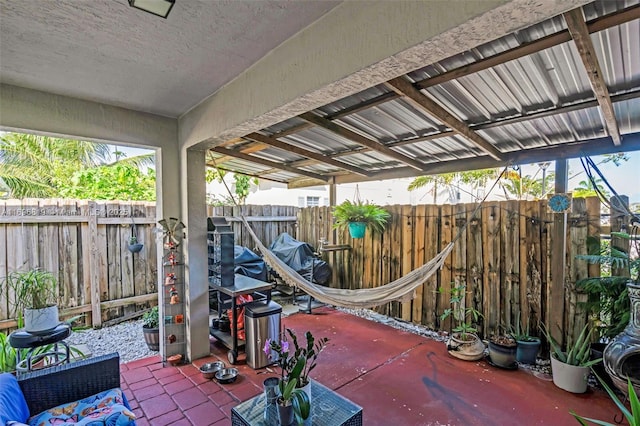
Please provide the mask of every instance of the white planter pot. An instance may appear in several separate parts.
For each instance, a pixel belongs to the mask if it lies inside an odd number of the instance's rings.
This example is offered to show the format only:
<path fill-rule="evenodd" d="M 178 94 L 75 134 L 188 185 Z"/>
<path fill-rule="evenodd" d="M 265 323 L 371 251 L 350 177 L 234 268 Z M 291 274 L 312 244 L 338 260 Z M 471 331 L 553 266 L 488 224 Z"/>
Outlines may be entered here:
<path fill-rule="evenodd" d="M 25 329 L 27 332 L 36 334 L 51 330 L 59 325 L 58 306 L 52 306 L 44 309 L 24 309 L 24 321 Z"/>
<path fill-rule="evenodd" d="M 552 375 L 554 384 L 561 389 L 574 393 L 583 393 L 587 391 L 588 377 L 591 370 L 587 367 L 575 366 L 564 363 L 556 359 L 552 354 L 551 359 Z"/>

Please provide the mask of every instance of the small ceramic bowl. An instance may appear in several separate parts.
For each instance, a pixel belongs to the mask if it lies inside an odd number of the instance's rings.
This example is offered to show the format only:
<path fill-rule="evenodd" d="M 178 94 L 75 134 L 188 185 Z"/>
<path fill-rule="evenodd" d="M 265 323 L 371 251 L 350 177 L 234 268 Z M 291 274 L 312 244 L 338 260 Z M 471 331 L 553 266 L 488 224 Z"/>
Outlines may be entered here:
<path fill-rule="evenodd" d="M 167 363 L 168 361 L 170 365 L 177 365 L 181 362 L 183 357 L 182 354 L 175 354 L 177 355 L 173 355 L 167 358 Z"/>
<path fill-rule="evenodd" d="M 218 371 L 225 368 L 225 364 L 221 360 L 216 362 L 206 363 L 201 366 L 200 370 L 204 378 L 209 379 L 213 379 Z"/>
<path fill-rule="evenodd" d="M 215 373 L 215 377 L 218 382 L 222 384 L 230 383 L 234 382 L 237 378 L 238 374 L 238 370 L 235 368 L 223 368 Z"/>

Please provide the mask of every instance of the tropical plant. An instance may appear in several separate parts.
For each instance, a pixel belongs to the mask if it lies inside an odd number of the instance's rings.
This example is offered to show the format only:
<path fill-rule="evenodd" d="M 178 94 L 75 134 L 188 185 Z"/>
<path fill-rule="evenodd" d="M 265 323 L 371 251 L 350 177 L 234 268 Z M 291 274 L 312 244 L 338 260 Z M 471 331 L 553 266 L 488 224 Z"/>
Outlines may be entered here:
<path fill-rule="evenodd" d="M 61 183 L 59 187 L 59 194 L 64 197 L 77 199 L 154 201 L 156 199 L 155 172 L 154 168 L 147 168 L 145 172 L 140 167 L 147 162 L 143 160 L 153 160 L 153 154 L 124 159 L 112 164 L 79 170 L 72 174 L 69 180 Z"/>
<path fill-rule="evenodd" d="M 367 227 L 374 232 L 383 232 L 387 222 L 391 214 L 381 207 L 368 202 L 364 202 L 360 200 L 353 202 L 346 200 L 342 203 L 333 207 L 333 216 L 335 220 L 334 228 L 339 229 L 344 229 L 348 227 L 349 223 L 356 222 L 365 223 Z"/>
<path fill-rule="evenodd" d="M 584 326 L 575 342 L 567 345 L 566 351 L 563 351 L 559 344 L 548 331 L 544 324 L 541 324 L 541 328 L 552 349 L 554 355 L 557 360 L 569 365 L 585 367 L 589 367 L 602 361 L 601 358 L 590 360 L 591 355 L 590 351 L 591 337 L 593 332 L 588 323 Z"/>
<path fill-rule="evenodd" d="M 625 405 L 621 402 L 609 386 L 594 372 L 595 375 L 612 400 L 620 410 L 628 422 L 629 426 L 640 426 L 640 402 L 630 379 L 628 379 L 628 392 L 631 411 L 629 411 Z M 587 426 L 587 421 L 602 426 L 616 426 L 612 423 L 609 423 L 605 421 L 581 417 L 572 411 L 570 412 L 582 426 Z"/>
<path fill-rule="evenodd" d="M 518 316 L 515 326 L 510 327 L 509 332 L 510 336 L 517 341 L 525 342 L 529 342 L 540 341 L 537 337 L 531 335 L 530 333 L 529 324 L 527 324 L 526 328 L 522 328 L 520 323 L 520 319 Z"/>
<path fill-rule="evenodd" d="M 24 271 L 13 271 L 3 278 L 1 282 L 14 291 L 9 293 L 13 300 L 10 303 L 14 308 L 19 316 L 24 309 L 43 309 L 51 306 L 56 305 L 58 298 L 56 277 L 50 272 L 37 268 Z"/>
<path fill-rule="evenodd" d="M 155 306 L 144 314 L 142 319 L 144 328 L 151 328 L 151 329 L 159 327 L 159 313 L 158 306 Z"/>
<path fill-rule="evenodd" d="M 279 384 L 280 395 L 277 402 L 281 405 L 293 405 L 296 420 L 300 424 L 310 416 L 310 401 L 308 396 L 304 390 L 298 387 L 298 384 L 304 371 L 307 360 L 306 355 L 302 354 L 296 357 L 295 354 L 290 354 L 290 345 L 286 340 L 280 341 L 267 339 L 263 350 L 270 358 L 274 351 L 278 356 L 278 364 L 281 370 L 281 374 Z"/>
<path fill-rule="evenodd" d="M 587 237 L 587 249 L 589 254 L 576 256 L 577 259 L 581 259 L 593 264 L 601 264 L 601 277 L 589 277 L 576 282 L 576 286 L 588 295 L 588 299 L 584 304 L 585 309 L 596 319 L 601 337 L 612 338 L 619 334 L 628 324 L 630 317 L 630 304 L 626 284 L 630 281 L 638 283 L 640 278 L 640 258 L 638 254 L 638 247 L 628 251 L 613 247 L 609 241 L 600 242 L 595 237 Z M 630 235 L 625 233 L 613 232 L 610 235 L 626 240 L 630 240 Z M 620 275 L 612 275 L 612 271 L 625 271 Z"/>
<path fill-rule="evenodd" d="M 8 196 L 17 198 L 32 197 L 45 197 L 58 196 L 60 185 L 68 182 L 73 174 L 78 170 L 97 166 L 103 161 L 109 158 L 109 146 L 105 144 L 99 144 L 91 142 L 61 139 L 28 134 L 8 133 L 0 136 L 0 179 L 3 187 L 8 189 Z"/>
<path fill-rule="evenodd" d="M 483 317 L 482 313 L 473 307 L 467 307 L 464 305 L 466 289 L 466 284 L 457 285 L 451 282 L 450 295 L 450 308 L 446 308 L 440 317 L 441 322 L 450 317 L 454 318 L 450 327 L 450 332 L 460 333 L 461 340 L 466 340 L 469 333 L 477 333 L 477 322 Z M 443 293 L 447 290 L 441 287 L 438 292 Z"/>
<path fill-rule="evenodd" d="M 316 366 L 316 362 L 319 355 L 326 346 L 329 340 L 328 338 L 322 337 L 316 342 L 314 337 L 310 331 L 305 332 L 306 346 L 299 346 L 296 334 L 291 329 L 286 329 L 286 331 L 292 340 L 294 347 L 294 359 L 300 358 L 301 356 L 305 358 L 305 365 L 298 379 L 298 387 L 302 387 L 309 383 L 309 374 Z"/>
<path fill-rule="evenodd" d="M 4 333 L 0 332 L 0 372 L 10 372 L 15 371 L 16 367 L 17 359 L 16 350 L 11 346 L 9 342 L 8 335 Z"/>

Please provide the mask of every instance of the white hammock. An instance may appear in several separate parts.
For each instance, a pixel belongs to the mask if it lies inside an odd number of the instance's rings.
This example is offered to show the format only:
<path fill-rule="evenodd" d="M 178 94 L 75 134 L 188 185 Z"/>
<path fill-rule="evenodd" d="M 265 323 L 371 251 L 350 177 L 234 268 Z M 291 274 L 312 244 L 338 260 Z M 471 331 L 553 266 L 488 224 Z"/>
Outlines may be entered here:
<path fill-rule="evenodd" d="M 386 304 L 393 301 L 409 301 L 416 296 L 415 290 L 426 282 L 437 270 L 441 269 L 445 260 L 452 250 L 456 239 L 445 246 L 443 250 L 427 263 L 396 280 L 378 287 L 352 290 L 348 289 L 339 289 L 321 286 L 306 280 L 261 243 L 244 217 L 240 215 L 242 221 L 254 240 L 265 261 L 288 285 L 299 288 L 319 301 L 332 305 L 348 308 L 367 308 Z"/>

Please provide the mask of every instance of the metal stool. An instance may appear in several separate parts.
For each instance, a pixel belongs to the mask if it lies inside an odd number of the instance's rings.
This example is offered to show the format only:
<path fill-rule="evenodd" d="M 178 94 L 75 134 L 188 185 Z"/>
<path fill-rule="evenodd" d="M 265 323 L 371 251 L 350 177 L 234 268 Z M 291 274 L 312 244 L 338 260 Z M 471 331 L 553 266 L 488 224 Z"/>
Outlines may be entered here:
<path fill-rule="evenodd" d="M 9 338 L 9 342 L 12 347 L 18 349 L 29 349 L 23 360 L 21 351 L 17 351 L 17 363 L 16 368 L 17 372 L 28 372 L 32 371 L 33 364 L 41 360 L 49 357 L 53 357 L 53 363 L 47 366 L 54 366 L 70 362 L 70 350 L 68 345 L 64 340 L 71 335 L 71 328 L 69 324 L 61 323 L 53 329 L 46 332 L 41 332 L 36 334 L 21 330 L 16 331 L 10 334 Z M 47 348 L 44 353 L 34 353 L 38 347 L 53 345 L 52 348 Z M 64 349 L 58 347 L 61 345 Z"/>

